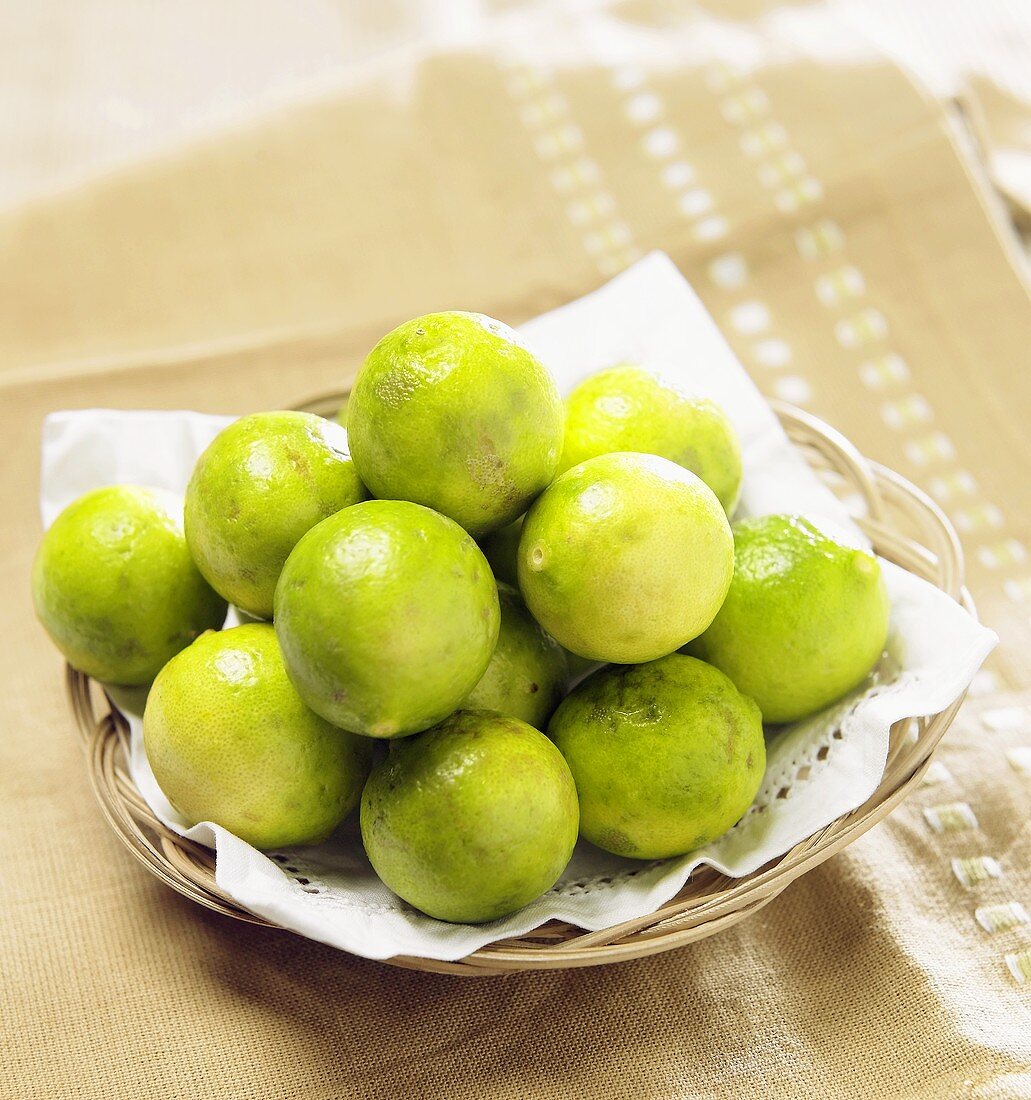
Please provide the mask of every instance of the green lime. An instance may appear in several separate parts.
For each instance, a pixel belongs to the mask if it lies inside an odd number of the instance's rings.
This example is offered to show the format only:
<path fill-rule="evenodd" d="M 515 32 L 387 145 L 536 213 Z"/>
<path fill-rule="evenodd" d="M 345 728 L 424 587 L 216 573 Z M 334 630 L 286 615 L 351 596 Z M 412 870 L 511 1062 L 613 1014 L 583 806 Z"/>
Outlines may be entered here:
<path fill-rule="evenodd" d="M 31 586 L 36 613 L 54 643 L 72 666 L 102 681 L 123 685 L 143 685 L 152 680 L 165 663 L 202 632 L 222 625 L 227 605 L 209 586 L 193 562 L 184 536 L 181 501 L 172 494 L 137 486 L 125 485 L 97 489 L 83 495 L 63 510 L 43 537 L 32 567 Z"/>
<path fill-rule="evenodd" d="M 832 703 L 860 684 L 878 662 L 886 644 L 890 607 L 879 564 L 873 555 L 833 540 L 800 516 L 771 515 L 738 522 L 734 527 L 736 565 L 727 598 L 708 630 L 692 644 L 690 651 L 724 671 L 741 690 L 756 700 L 767 722 L 780 723 L 801 719 Z"/>
<path fill-rule="evenodd" d="M 455 521 L 411 502 L 374 500 L 350 507 L 323 521 L 300 540 L 283 569 L 275 599 L 275 626 L 291 678 L 308 705 L 337 726 L 373 737 L 398 737 L 428 728 L 450 714 L 476 685 L 487 668 L 498 637 L 500 613 L 496 587 L 487 562 L 471 537 Z"/>
<path fill-rule="evenodd" d="M 371 742 L 332 726 L 305 706 L 288 678 L 271 624 L 253 623 L 203 635 L 166 665 L 155 681 L 147 700 L 143 723 L 145 749 L 157 782 L 173 806 L 191 823 L 210 820 L 256 847 L 264 849 L 319 842 L 327 837 L 357 803 L 370 766 Z"/>
<path fill-rule="evenodd" d="M 543 729 L 562 697 L 569 674 L 566 653 L 537 623 L 528 612 L 518 592 L 506 585 L 498 584 L 501 613 L 499 638 L 487 671 L 462 705 L 466 709 L 483 709 L 518 718 L 538 729 Z"/>
<path fill-rule="evenodd" d="M 716 402 L 694 395 L 670 378 L 657 375 L 632 364 L 622 364 L 590 376 L 573 390 L 566 400 L 566 421 L 563 450 L 559 470 L 566 470 L 591 457 L 611 452 L 640 452 L 660 455 L 694 472 L 713 490 L 729 516 L 737 505 L 742 479 L 742 459 L 738 435 L 728 416 Z"/>
<path fill-rule="evenodd" d="M 421 316 L 394 329 L 373 348 L 356 378 L 346 413 L 352 453 L 362 479 L 374 497 L 415 501 L 450 516 L 477 537 L 514 521 L 554 477 L 562 443 L 563 407 L 553 379 L 510 328 L 479 313 L 449 312 Z"/>
<path fill-rule="evenodd" d="M 413 906 L 438 919 L 463 923 L 493 921 L 514 912 L 553 886 L 567 864 L 576 841 L 578 822 L 576 791 L 569 770 L 559 751 L 542 733 L 515 718 L 484 711 L 458 711 L 432 730 L 397 744 L 372 773 L 361 799 L 361 829 L 366 851 L 377 874 L 389 888 Z"/>
<path fill-rule="evenodd" d="M 609 666 L 591 675 L 564 700 L 554 715 L 547 731 L 568 762 L 576 784 L 581 810 L 581 835 L 599 847 L 622 856 L 643 859 L 666 858 L 690 852 L 722 835 L 741 818 L 756 796 L 765 770 L 765 745 L 759 708 L 716 668 L 676 652 L 656 661 L 634 666 Z"/>
<path fill-rule="evenodd" d="M 717 612 L 730 583 L 733 567 L 733 541 L 726 515 L 714 494 L 697 476 L 667 459 L 647 454 L 612 453 L 587 460 L 560 475 L 530 509 L 524 521 L 518 552 L 519 586 L 530 612 L 559 643 L 578 656 L 604 662 L 637 663 L 669 654 L 705 629 Z"/>
<path fill-rule="evenodd" d="M 271 618 L 276 584 L 285 560 L 302 535 L 326 517 L 367 497 L 348 454 L 346 433 L 338 424 L 309 413 L 283 411 L 253 414 L 237 420 L 219 433 L 197 461 L 186 493 L 185 520 L 187 538 L 198 567 L 214 588 L 239 608 L 261 618 Z"/>
<path fill-rule="evenodd" d="M 490 565 L 496 579 L 514 587 L 518 587 L 517 553 L 522 526 L 522 516 L 514 522 L 491 533 L 479 540 L 479 544 Z"/>

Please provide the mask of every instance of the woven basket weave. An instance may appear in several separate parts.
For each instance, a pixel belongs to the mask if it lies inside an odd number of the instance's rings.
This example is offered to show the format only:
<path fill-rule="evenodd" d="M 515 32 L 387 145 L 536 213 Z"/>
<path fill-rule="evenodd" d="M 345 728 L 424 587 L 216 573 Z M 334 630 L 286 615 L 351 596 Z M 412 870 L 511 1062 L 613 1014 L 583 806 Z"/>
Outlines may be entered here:
<path fill-rule="evenodd" d="M 678 895 L 652 913 L 597 932 L 586 932 L 564 922 L 551 921 L 525 935 L 492 943 L 453 963 L 398 956 L 391 964 L 425 971 L 466 975 L 489 975 L 517 971 L 591 966 L 655 954 L 710 936 L 740 921 L 775 898 L 795 879 L 835 854 L 889 814 L 917 785 L 963 698 L 936 715 L 903 721 L 893 726 L 885 771 L 877 790 L 864 805 L 838 819 L 764 867 L 741 879 L 731 879 L 710 868 L 699 868 Z M 898 474 L 864 459 L 839 433 L 810 415 L 778 403 L 773 405 L 786 431 L 810 463 L 846 502 L 879 554 L 933 583 L 974 612 L 964 585 L 962 556 L 956 533 L 932 500 Z M 128 774 L 129 742 L 127 722 L 99 687 L 83 674 L 68 668 L 65 681 L 72 712 L 86 745 L 90 781 L 102 811 L 117 836 L 152 873 L 178 892 L 219 913 L 258 924 L 270 923 L 240 907 L 215 885 L 213 852 L 170 832 L 155 818 Z M 336 393 L 308 402 L 303 409 L 331 416 L 347 397 Z"/>

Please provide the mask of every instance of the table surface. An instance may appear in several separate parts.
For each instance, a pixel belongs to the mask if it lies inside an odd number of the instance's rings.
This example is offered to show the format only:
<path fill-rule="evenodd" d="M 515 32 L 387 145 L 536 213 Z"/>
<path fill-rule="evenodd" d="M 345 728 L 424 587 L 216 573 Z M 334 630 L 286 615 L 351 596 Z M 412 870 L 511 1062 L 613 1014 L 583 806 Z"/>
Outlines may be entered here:
<path fill-rule="evenodd" d="M 0 120 L 0 414 L 5 515 L 0 541 L 8 576 L 0 621 L 11 646 L 3 671 L 8 720 L 0 748 L 4 793 L 0 1096 L 636 1096 L 1031 1096 L 1031 860 L 1031 569 L 1028 500 L 1031 318 L 1026 261 L 1011 219 L 1028 220 L 1027 18 L 1017 4 L 989 4 L 940 20 L 941 5 L 715 3 L 347 5 L 321 0 L 164 7 L 106 0 L 102 4 L 9 6 L 0 15 L 9 63 Z M 190 407 L 224 413 L 288 405 L 345 380 L 377 336 L 402 318 L 442 306 L 478 308 L 515 323 L 586 291 L 653 247 L 667 250 L 689 277 L 761 389 L 828 418 L 870 456 L 902 471 L 938 499 L 961 533 L 978 610 L 1001 638 L 922 788 L 884 824 L 728 933 L 667 956 L 591 971 L 466 981 L 395 971 L 286 935 L 217 918 L 167 891 L 120 850 L 95 809 L 61 688 L 60 663 L 31 616 L 26 577 L 37 538 L 38 436 L 41 417 L 56 407 Z"/>
<path fill-rule="evenodd" d="M 0 9 L 0 32 L 7 45 L 5 82 L 0 88 L 0 209 L 74 186 L 109 171 L 260 116 L 277 106 L 326 93 L 393 54 L 428 48 L 444 49 L 489 36 L 502 4 L 471 0 L 443 5 L 427 0 L 348 4 L 333 0 L 219 0 L 203 5 L 141 5 L 131 0 L 107 0 L 79 5 L 45 1 Z M 823 14 L 906 65 L 941 102 L 962 95 L 970 80 L 988 80 L 1003 93 L 1031 105 L 1031 11 L 1022 0 L 984 0 L 975 6 L 948 0 L 831 0 Z M 1031 171 L 1012 145 L 997 170 L 1028 187 Z M 733 5 L 716 5 L 710 11 L 735 10 Z"/>

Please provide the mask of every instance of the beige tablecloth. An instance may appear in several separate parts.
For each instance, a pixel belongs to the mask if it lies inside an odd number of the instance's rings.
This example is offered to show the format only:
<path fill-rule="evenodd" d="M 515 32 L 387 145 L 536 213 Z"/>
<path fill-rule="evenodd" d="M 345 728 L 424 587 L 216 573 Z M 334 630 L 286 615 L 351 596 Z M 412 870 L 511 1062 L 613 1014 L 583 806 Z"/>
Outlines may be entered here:
<path fill-rule="evenodd" d="M 550 7 L 527 23 L 498 3 L 497 33 L 471 49 L 383 60 L 346 88 L 0 217 L 0 448 L 4 729 L 0 742 L 3 994 L 0 998 L 0 1093 L 13 1098 L 400 1097 L 1031 1097 L 1030 826 L 1031 572 L 1028 509 L 1031 311 L 1023 259 L 978 166 L 937 105 L 816 9 L 743 1 L 689 9 L 637 0 L 574 15 Z M 46 411 L 63 406 L 182 407 L 227 412 L 286 406 L 348 378 L 376 337 L 404 317 L 442 307 L 477 308 L 514 323 L 586 291 L 651 247 L 667 250 L 693 282 L 761 388 L 830 419 L 872 457 L 899 469 L 938 497 L 962 533 L 979 612 L 1003 639 L 920 791 L 887 821 L 742 925 L 686 950 L 604 969 L 467 981 L 392 970 L 297 938 L 215 917 L 168 891 L 130 859 L 100 820 L 62 693 L 60 660 L 32 619 L 26 578 L 35 545 L 39 426 Z"/>

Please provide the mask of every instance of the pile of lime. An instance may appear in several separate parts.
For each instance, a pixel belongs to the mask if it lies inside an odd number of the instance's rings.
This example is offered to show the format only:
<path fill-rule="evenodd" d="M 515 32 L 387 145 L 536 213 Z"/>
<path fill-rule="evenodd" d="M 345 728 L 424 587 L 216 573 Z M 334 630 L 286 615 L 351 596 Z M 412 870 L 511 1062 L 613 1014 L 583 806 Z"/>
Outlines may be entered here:
<path fill-rule="evenodd" d="M 69 505 L 45 535 L 33 566 L 36 613 L 71 665 L 111 685 L 150 685 L 143 725 L 147 756 L 162 791 L 188 822 L 214 821 L 260 849 L 323 842 L 358 805 L 364 850 L 384 883 L 409 904 L 438 919 L 474 923 L 502 918 L 555 886 L 578 837 L 622 857 L 655 860 L 691 852 L 733 828 L 751 806 L 764 776 L 765 726 L 805 718 L 858 686 L 877 664 L 886 643 L 889 607 L 878 561 L 793 515 L 765 516 L 729 523 L 741 491 L 743 457 L 733 423 L 719 406 L 640 366 L 623 363 L 585 379 L 563 402 L 549 372 L 510 328 L 481 314 L 449 311 L 413 319 L 383 337 L 358 373 L 342 425 L 304 412 L 269 412 L 243 417 L 221 432 L 197 461 L 184 501 L 144 486 L 96 489 Z M 245 613 L 246 625 L 223 628 L 228 603 Z"/>

